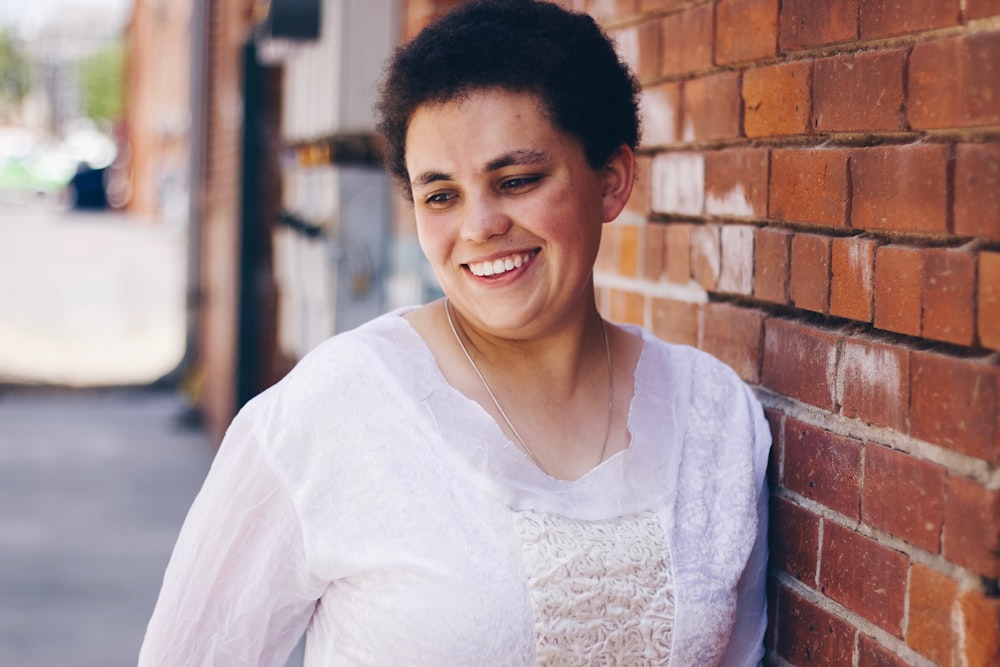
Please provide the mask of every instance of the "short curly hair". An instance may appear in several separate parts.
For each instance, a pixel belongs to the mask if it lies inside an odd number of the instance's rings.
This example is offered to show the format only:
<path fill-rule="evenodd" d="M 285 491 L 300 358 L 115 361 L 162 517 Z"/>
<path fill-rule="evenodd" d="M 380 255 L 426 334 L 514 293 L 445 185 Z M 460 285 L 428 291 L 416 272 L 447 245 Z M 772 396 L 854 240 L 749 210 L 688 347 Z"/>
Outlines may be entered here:
<path fill-rule="evenodd" d="M 421 105 L 450 102 L 475 91 L 493 88 L 536 94 L 554 126 L 580 141 L 590 167 L 602 168 L 622 144 L 637 148 L 640 129 L 638 106 L 639 84 L 627 65 L 619 59 L 611 40 L 588 15 L 571 12 L 545 0 L 475 0 L 462 5 L 422 30 L 412 41 L 398 48 L 388 65 L 376 107 L 377 129 L 384 142 L 385 167 L 399 182 L 405 194 L 410 195 L 409 177 L 405 163 L 406 133 L 413 114 Z"/>

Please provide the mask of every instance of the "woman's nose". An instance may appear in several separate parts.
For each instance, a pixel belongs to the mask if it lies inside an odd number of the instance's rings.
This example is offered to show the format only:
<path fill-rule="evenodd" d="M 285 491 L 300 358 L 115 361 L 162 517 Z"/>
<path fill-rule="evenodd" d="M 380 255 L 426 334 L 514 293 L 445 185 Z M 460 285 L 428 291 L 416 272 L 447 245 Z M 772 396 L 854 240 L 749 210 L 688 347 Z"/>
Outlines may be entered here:
<path fill-rule="evenodd" d="M 483 242 L 493 237 L 505 234 L 512 227 L 512 221 L 494 199 L 487 197 L 483 197 L 470 202 L 462 223 L 461 235 L 463 240 L 474 242 Z"/>

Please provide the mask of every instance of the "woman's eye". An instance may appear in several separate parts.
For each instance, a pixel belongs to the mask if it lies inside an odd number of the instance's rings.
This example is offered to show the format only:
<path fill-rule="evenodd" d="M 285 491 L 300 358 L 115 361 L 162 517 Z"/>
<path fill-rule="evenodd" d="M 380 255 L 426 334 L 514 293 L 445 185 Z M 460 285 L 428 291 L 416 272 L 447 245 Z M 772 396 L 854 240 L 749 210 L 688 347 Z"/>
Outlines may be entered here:
<path fill-rule="evenodd" d="M 501 188 L 507 190 L 517 190 L 525 188 L 537 182 L 541 178 L 537 176 L 524 176 L 507 179 L 501 183 Z"/>
<path fill-rule="evenodd" d="M 426 196 L 424 200 L 425 205 L 433 207 L 439 207 L 445 205 L 455 197 L 454 193 L 443 192 L 441 193 L 436 193 Z"/>

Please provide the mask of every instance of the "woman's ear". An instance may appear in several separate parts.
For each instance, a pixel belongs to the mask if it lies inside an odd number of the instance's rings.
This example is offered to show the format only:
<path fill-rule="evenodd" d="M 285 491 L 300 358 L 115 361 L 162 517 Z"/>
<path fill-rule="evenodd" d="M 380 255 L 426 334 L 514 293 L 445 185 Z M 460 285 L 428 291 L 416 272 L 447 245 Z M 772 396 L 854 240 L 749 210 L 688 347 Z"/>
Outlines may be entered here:
<path fill-rule="evenodd" d="M 627 144 L 622 144 L 609 159 L 603 170 L 603 183 L 602 198 L 604 218 L 604 222 L 611 222 L 616 219 L 624 208 L 631 194 L 635 180 L 636 160 L 632 150 Z"/>

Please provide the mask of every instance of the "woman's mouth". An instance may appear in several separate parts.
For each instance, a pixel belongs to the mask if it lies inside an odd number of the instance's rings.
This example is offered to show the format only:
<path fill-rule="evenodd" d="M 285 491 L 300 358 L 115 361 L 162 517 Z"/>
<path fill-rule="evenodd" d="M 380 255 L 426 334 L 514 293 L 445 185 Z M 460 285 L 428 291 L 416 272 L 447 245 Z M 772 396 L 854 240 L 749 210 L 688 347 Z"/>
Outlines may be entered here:
<path fill-rule="evenodd" d="M 482 277 L 499 275 L 523 266 L 529 262 L 534 256 L 535 251 L 523 253 L 517 253 L 493 260 L 471 263 L 466 265 L 470 272 L 478 277 Z"/>

